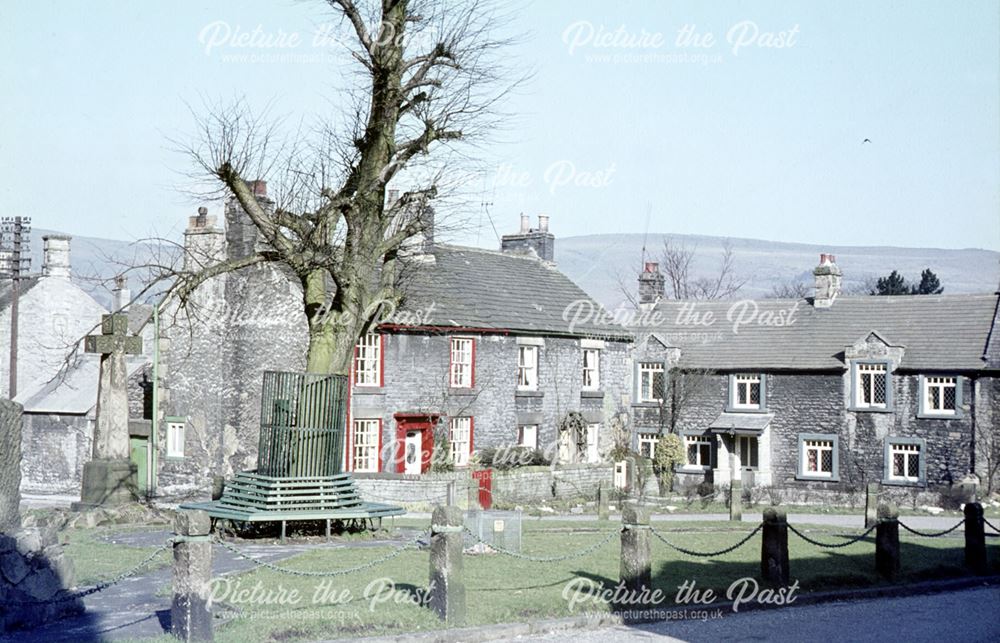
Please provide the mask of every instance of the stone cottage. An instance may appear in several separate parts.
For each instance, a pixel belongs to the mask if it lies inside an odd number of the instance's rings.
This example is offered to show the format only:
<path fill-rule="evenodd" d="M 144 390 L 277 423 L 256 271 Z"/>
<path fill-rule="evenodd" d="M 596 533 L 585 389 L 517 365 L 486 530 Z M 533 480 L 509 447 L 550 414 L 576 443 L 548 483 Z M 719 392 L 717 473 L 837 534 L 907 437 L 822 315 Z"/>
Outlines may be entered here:
<path fill-rule="evenodd" d="M 405 303 L 359 343 L 351 381 L 344 467 L 351 472 L 426 473 L 435 429 L 449 434 L 452 463 L 465 468 L 474 448 L 520 444 L 549 451 L 556 458 L 597 461 L 610 440 L 609 417 L 627 406 L 630 332 L 599 317 L 599 306 L 553 265 L 554 238 L 543 215 L 534 229 L 524 216 L 518 233 L 505 236 L 499 251 L 435 243 L 432 231 L 407 247 L 404 261 L 412 267 L 405 289 Z M 255 466 L 259 424 L 260 384 L 264 370 L 302 370 L 307 340 L 300 285 L 278 266 L 263 264 L 213 278 L 198 288 L 185 307 L 172 304 L 161 316 L 158 365 L 159 492 L 172 496 L 203 493 L 212 475 L 229 475 Z M 190 221 L 184 239 L 190 271 L 222 260 L 247 256 L 261 242 L 256 229 L 236 202 L 226 204 L 224 226 L 202 208 Z M 557 426 L 572 410 L 580 413 L 579 434 L 557 437 Z M 249 184 L 264 207 L 272 207 L 264 182 Z M 591 314 L 570 324 L 567 312 L 582 307 Z"/>
<path fill-rule="evenodd" d="M 659 435 L 674 430 L 686 441 L 687 461 L 677 472 L 682 486 L 708 482 L 723 486 L 736 476 L 747 486 L 782 488 L 789 497 L 857 490 L 869 481 L 913 492 L 950 487 L 972 471 L 983 471 L 984 453 L 976 448 L 977 437 L 996 429 L 1000 401 L 996 349 L 998 295 L 845 296 L 840 292 L 841 272 L 832 255 L 821 255 L 815 275 L 815 296 L 797 300 L 685 301 L 663 300 L 663 279 L 656 263 L 647 263 L 638 283 L 644 323 L 636 328 L 634 399 L 631 406 L 639 448 L 649 453 Z"/>

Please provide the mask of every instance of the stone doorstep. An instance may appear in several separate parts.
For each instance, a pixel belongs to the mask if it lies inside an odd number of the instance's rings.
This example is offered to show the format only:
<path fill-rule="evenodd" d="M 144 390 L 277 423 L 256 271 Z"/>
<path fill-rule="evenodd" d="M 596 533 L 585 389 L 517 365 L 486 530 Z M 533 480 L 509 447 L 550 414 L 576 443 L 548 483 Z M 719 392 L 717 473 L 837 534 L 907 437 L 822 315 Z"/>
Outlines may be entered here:
<path fill-rule="evenodd" d="M 579 629 L 596 629 L 604 627 L 658 622 L 658 619 L 633 619 L 626 620 L 615 614 L 598 615 L 592 614 L 536 621 L 529 623 L 506 623 L 390 636 L 328 640 L 333 642 L 344 641 L 361 641 L 365 643 L 405 643 L 415 642 L 458 643 L 501 640 L 522 636 L 546 634 Z M 984 586 L 1000 586 L 1000 576 L 994 575 L 921 582 L 913 584 L 859 589 L 848 589 L 800 595 L 792 606 L 761 605 L 748 603 L 740 606 L 740 613 L 774 609 L 792 608 L 796 605 L 809 605 L 845 601 L 901 597 L 924 594 L 932 594 Z M 733 614 L 730 602 L 717 602 L 703 609 L 721 609 L 726 616 Z"/>

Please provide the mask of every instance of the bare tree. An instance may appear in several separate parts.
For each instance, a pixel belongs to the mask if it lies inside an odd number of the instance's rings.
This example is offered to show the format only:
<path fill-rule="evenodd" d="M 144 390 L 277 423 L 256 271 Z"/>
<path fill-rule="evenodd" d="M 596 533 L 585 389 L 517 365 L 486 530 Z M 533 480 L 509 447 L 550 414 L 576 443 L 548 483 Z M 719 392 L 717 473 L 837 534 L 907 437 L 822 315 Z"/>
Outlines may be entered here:
<path fill-rule="evenodd" d="M 766 298 L 771 299 L 801 299 L 810 295 L 812 290 L 809 284 L 798 280 L 793 279 L 773 286 Z"/>
<path fill-rule="evenodd" d="M 995 483 L 1000 472 L 1000 429 L 994 424 L 984 423 L 980 426 L 977 422 L 975 440 L 975 447 L 977 458 L 982 460 L 983 483 L 985 484 L 985 497 L 991 495 L 995 488 Z"/>
<path fill-rule="evenodd" d="M 718 269 L 708 276 L 695 276 L 692 267 L 697 247 L 689 247 L 682 241 L 678 242 L 666 236 L 663 242 L 663 249 L 661 257 L 661 268 L 666 280 L 667 295 L 675 299 L 695 299 L 704 300 L 733 298 L 747 282 L 748 278 L 737 275 L 732 246 L 729 241 L 724 241 L 722 255 Z"/>
<path fill-rule="evenodd" d="M 427 208 L 447 182 L 444 160 L 462 151 L 454 145 L 473 142 L 496 127 L 494 106 L 520 80 L 512 80 L 501 52 L 510 41 L 493 35 L 504 19 L 492 5 L 476 1 L 458 4 L 435 0 L 327 0 L 348 30 L 359 81 L 351 109 L 333 124 L 322 124 L 313 132 L 282 136 L 279 124 L 240 101 L 230 106 L 216 105 L 196 117 L 198 133 L 194 142 L 180 146 L 194 163 L 194 177 L 202 181 L 202 192 L 237 200 L 266 243 L 249 255 L 178 273 L 171 293 L 183 300 L 208 278 L 262 264 L 277 264 L 301 284 L 309 337 L 307 369 L 312 372 L 347 374 L 356 340 L 367 331 L 383 306 L 395 307 L 401 300 L 400 280 L 407 242 L 428 228 Z M 261 178 L 276 186 L 273 203 L 257 199 L 253 182 Z M 418 185 L 386 201 L 390 184 Z"/>

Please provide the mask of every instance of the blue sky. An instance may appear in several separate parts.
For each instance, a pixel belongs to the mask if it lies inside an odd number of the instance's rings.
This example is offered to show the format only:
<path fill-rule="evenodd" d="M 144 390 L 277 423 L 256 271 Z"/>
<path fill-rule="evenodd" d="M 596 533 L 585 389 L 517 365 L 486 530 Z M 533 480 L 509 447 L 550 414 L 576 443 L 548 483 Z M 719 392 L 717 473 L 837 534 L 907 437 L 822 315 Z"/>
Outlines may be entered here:
<path fill-rule="evenodd" d="M 515 229 L 519 212 L 550 214 L 556 236 L 646 230 L 648 211 L 650 233 L 689 233 L 815 243 L 1000 249 L 1000 5 L 993 0 L 962 2 L 688 2 L 551 0 L 525 3 L 511 27 L 526 37 L 510 55 L 537 73 L 505 108 L 518 115 L 500 143 L 483 150 L 484 171 L 478 188 L 500 233 Z M 239 95 L 295 118 L 337 113 L 342 74 L 350 65 L 337 49 L 312 46 L 314 32 L 336 19 L 324 2 L 292 0 L 137 2 L 22 1 L 6 3 L 0 18 L 0 76 L 5 80 L 0 133 L 0 210 L 34 217 L 35 227 L 128 240 L 157 234 L 178 234 L 197 205 L 182 193 L 188 161 L 174 151 L 170 139 L 182 138 L 193 129 L 188 105 Z M 232 55 L 275 53 L 262 48 L 206 47 L 212 29 L 251 30 L 259 25 L 266 34 L 299 34 L 299 46 L 279 51 L 309 58 L 259 62 L 233 59 Z M 489 222 L 473 204 L 472 227 L 456 239 L 491 247 L 497 244 Z M 698 36 L 679 45 L 678 31 Z"/>

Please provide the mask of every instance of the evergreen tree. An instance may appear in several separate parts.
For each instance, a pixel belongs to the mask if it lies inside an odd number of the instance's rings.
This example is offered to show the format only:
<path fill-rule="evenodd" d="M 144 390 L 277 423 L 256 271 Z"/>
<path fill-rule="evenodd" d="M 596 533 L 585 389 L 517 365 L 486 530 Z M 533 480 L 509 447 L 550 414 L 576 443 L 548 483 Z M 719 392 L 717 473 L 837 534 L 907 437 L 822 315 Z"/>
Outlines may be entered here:
<path fill-rule="evenodd" d="M 919 285 L 916 285 L 911 288 L 911 293 L 916 295 L 937 294 L 941 294 L 944 289 L 941 285 L 939 280 L 934 272 L 927 268 L 921 274 L 921 279 Z"/>
<path fill-rule="evenodd" d="M 911 294 L 911 290 L 904 277 L 894 270 L 886 277 L 882 277 L 878 279 L 875 289 L 870 292 L 871 295 L 906 295 Z"/>

